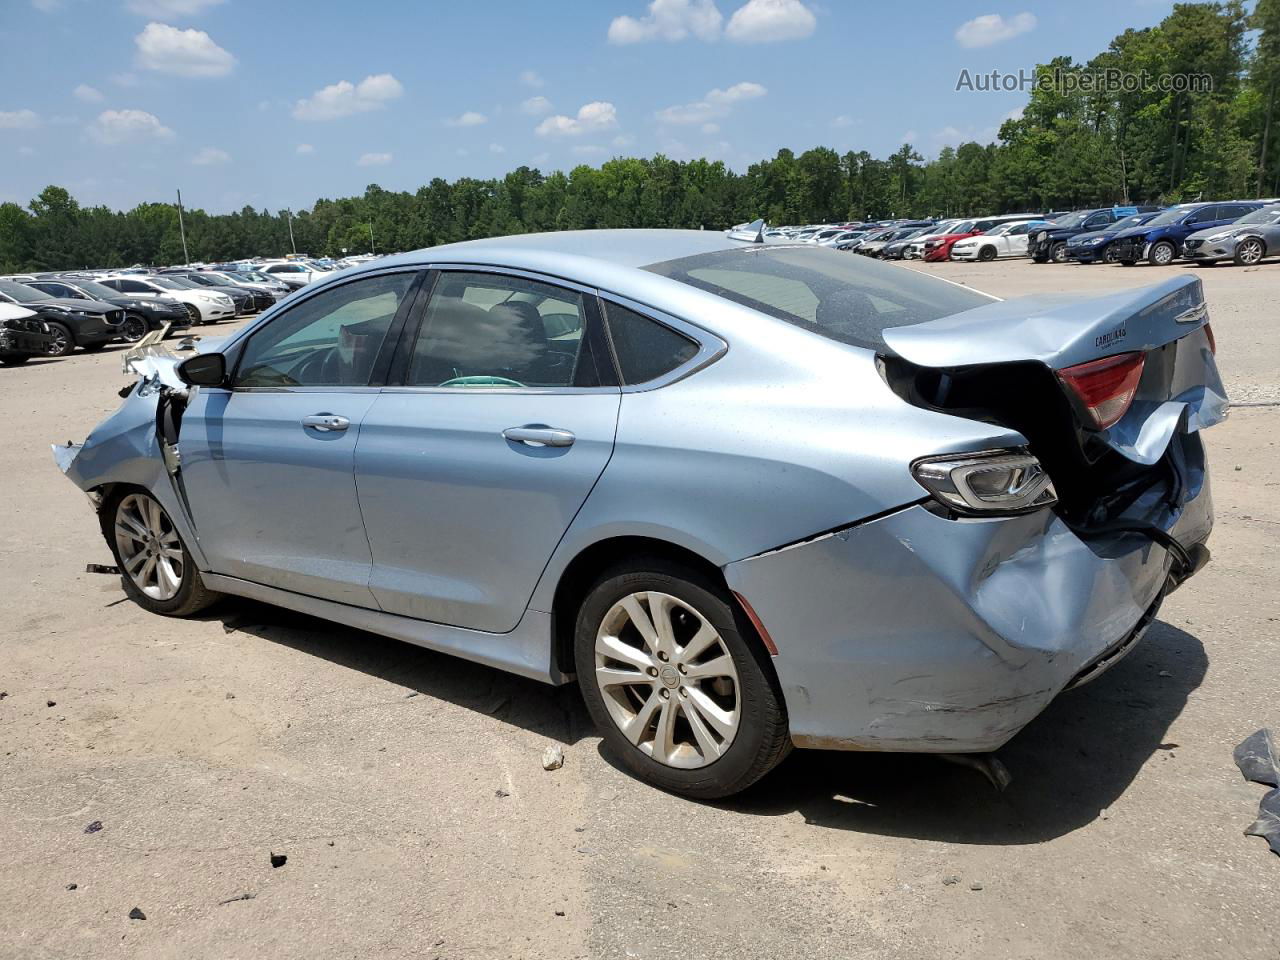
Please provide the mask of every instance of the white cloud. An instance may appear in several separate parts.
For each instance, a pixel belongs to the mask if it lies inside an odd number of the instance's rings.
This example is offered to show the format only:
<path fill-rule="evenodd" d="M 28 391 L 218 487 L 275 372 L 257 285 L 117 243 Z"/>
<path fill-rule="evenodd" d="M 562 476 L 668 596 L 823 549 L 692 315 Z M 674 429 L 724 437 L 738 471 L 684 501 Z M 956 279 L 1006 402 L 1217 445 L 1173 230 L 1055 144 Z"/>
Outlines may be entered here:
<path fill-rule="evenodd" d="M 955 31 L 955 37 L 961 46 L 968 48 L 978 48 L 990 46 L 1011 39 L 1034 29 L 1037 24 L 1037 19 L 1032 13 L 1024 12 L 1006 18 L 998 14 L 982 15 L 964 23 Z"/>
<path fill-rule="evenodd" d="M 614 147 L 623 148 L 630 146 L 635 143 L 635 137 L 630 134 L 620 134 L 611 141 Z"/>
<path fill-rule="evenodd" d="M 207 32 L 194 29 L 183 30 L 153 21 L 134 39 L 138 50 L 138 65 L 146 69 L 186 77 L 217 77 L 229 74 L 236 64 L 235 57 L 212 40 Z"/>
<path fill-rule="evenodd" d="M 309 155 L 315 152 L 314 146 L 308 143 L 301 143 L 297 145 L 295 152 L 300 155 Z"/>
<path fill-rule="evenodd" d="M 103 111 L 87 129 L 90 136 L 103 144 L 116 144 L 144 139 L 170 139 L 173 135 L 173 131 L 163 125 L 157 117 L 150 113 L 134 109 Z"/>
<path fill-rule="evenodd" d="M 607 153 L 605 148 L 597 145 L 583 144 L 578 144 L 571 147 L 571 152 L 580 156 L 600 156 Z"/>
<path fill-rule="evenodd" d="M 609 43 L 621 45 L 657 40 L 680 41 L 691 35 L 705 41 L 718 39 L 723 18 L 713 0 L 652 0 L 645 15 L 639 18 L 628 16 L 617 17 L 610 23 L 607 36 Z"/>
<path fill-rule="evenodd" d="M 325 87 L 308 98 L 297 101 L 293 109 L 293 116 L 300 120 L 325 121 L 385 108 L 386 103 L 403 95 L 403 87 L 392 74 L 369 75 L 357 85 L 344 80 Z"/>
<path fill-rule="evenodd" d="M 231 159 L 230 155 L 225 151 L 221 149 L 213 147 L 204 147 L 197 154 L 192 157 L 191 163 L 198 166 L 211 166 L 229 163 Z"/>
<path fill-rule="evenodd" d="M 526 114 L 536 116 L 544 114 L 548 112 L 552 109 L 552 103 L 545 97 L 540 95 L 529 98 L 522 102 L 520 109 Z"/>
<path fill-rule="evenodd" d="M 853 126 L 856 122 L 852 117 L 846 114 L 842 114 L 834 118 L 830 121 L 830 126 L 838 129 Z"/>
<path fill-rule="evenodd" d="M 740 82 L 726 89 L 714 89 L 708 92 L 702 100 L 687 104 L 669 107 L 657 112 L 656 116 L 660 122 L 672 124 L 703 124 L 715 119 L 728 115 L 735 104 L 747 100 L 764 96 L 768 92 L 764 86 L 753 82 Z"/>
<path fill-rule="evenodd" d="M 503 145 L 496 143 L 489 143 L 489 151 L 494 154 L 500 154 L 505 153 L 505 148 Z"/>
<path fill-rule="evenodd" d="M 91 103 L 101 102 L 104 98 L 102 93 L 95 88 L 85 84 L 80 84 L 74 88 L 72 92 L 74 97 L 84 102 Z"/>
<path fill-rule="evenodd" d="M 547 117 L 538 126 L 535 132 L 541 136 L 574 136 L 609 129 L 617 126 L 616 109 L 611 102 L 594 101 L 581 107 L 575 117 L 560 115 Z"/>
<path fill-rule="evenodd" d="M 40 122 L 39 115 L 30 109 L 21 109 L 14 111 L 0 111 L 0 129 L 29 129 L 38 126 Z"/>
<path fill-rule="evenodd" d="M 541 88 L 544 84 L 544 80 L 536 71 L 530 70 L 525 70 L 520 74 L 519 79 L 520 83 L 531 88 Z"/>
<path fill-rule="evenodd" d="M 731 41 L 741 43 L 765 43 L 804 38 L 813 33 L 816 26 L 816 19 L 812 11 L 799 0 L 749 0 L 746 4 L 733 13 L 725 29 L 725 36 Z"/>
<path fill-rule="evenodd" d="M 112 82 L 121 87 L 130 88 L 137 86 L 139 82 L 138 77 L 134 74 L 126 72 L 116 74 L 112 76 Z"/>
<path fill-rule="evenodd" d="M 473 111 L 466 111 L 457 117 L 448 119 L 445 124 L 455 127 L 469 127 L 482 125 L 486 123 L 488 118 L 483 114 Z"/>
<path fill-rule="evenodd" d="M 365 153 L 360 156 L 356 164 L 361 167 L 378 166 L 384 166 L 390 164 L 394 156 L 390 153 Z"/>
<path fill-rule="evenodd" d="M 220 5 L 225 0 L 128 0 L 126 8 L 133 13 L 162 20 L 198 16 L 213 7 Z"/>

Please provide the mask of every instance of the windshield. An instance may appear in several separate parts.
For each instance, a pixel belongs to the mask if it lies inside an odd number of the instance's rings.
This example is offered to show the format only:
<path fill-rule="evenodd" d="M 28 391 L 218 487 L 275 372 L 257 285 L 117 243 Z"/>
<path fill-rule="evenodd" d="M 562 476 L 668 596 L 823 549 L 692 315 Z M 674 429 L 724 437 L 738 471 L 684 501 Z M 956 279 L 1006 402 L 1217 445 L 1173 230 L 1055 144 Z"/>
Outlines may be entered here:
<path fill-rule="evenodd" d="M 1174 207 L 1163 212 L 1147 222 L 1145 225 L 1155 227 L 1170 224 L 1179 220 L 1189 212 L 1189 209 L 1184 207 Z"/>
<path fill-rule="evenodd" d="M 643 269 L 687 284 L 836 341 L 873 350 L 886 350 L 881 333 L 887 328 L 924 322 L 991 303 L 988 297 L 931 276 L 862 257 L 851 257 L 828 248 L 760 247 L 713 252 L 649 265 Z"/>
<path fill-rule="evenodd" d="M 994 236 L 1001 235 L 1013 227 L 1016 223 L 1005 223 L 995 225 L 986 230 L 983 235 L 986 236 Z"/>
<path fill-rule="evenodd" d="M 18 282 L 7 280 L 0 280 L 0 292 L 20 302 L 29 302 L 39 300 L 46 300 L 55 299 L 50 295 L 37 289 Z"/>
<path fill-rule="evenodd" d="M 1280 205 L 1273 205 L 1256 210 L 1235 221 L 1235 224 L 1261 224 L 1274 222 L 1280 219 Z"/>
<path fill-rule="evenodd" d="M 1105 228 L 1106 230 L 1111 231 L 1121 230 L 1132 226 L 1141 225 L 1149 214 L 1140 214 L 1127 217 Z"/>
<path fill-rule="evenodd" d="M 62 281 L 93 298 L 105 300 L 111 297 L 120 297 L 120 292 L 111 288 L 93 281 L 75 280 L 77 281 Z"/>
<path fill-rule="evenodd" d="M 1057 220 L 1054 225 L 1058 228 L 1067 229 L 1075 228 L 1081 226 L 1085 220 L 1093 211 L 1079 211 L 1067 215 Z"/>
<path fill-rule="evenodd" d="M 180 290 L 191 289 L 177 282 L 172 278 L 156 277 L 149 277 L 147 281 L 165 289 L 174 290 Z"/>
<path fill-rule="evenodd" d="M 962 221 L 946 231 L 946 235 L 965 233 L 969 233 L 973 231 L 974 221 Z"/>

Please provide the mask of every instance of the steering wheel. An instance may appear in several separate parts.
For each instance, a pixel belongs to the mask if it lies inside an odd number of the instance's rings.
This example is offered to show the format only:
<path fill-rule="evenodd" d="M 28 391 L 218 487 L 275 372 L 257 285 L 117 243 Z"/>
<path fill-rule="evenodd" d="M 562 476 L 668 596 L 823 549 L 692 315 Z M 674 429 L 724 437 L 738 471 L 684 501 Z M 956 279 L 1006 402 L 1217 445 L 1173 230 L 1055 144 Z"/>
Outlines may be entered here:
<path fill-rule="evenodd" d="M 526 384 L 504 377 L 492 375 L 472 375 L 452 378 L 439 384 L 440 387 L 474 387 L 497 386 L 521 388 L 525 388 Z"/>

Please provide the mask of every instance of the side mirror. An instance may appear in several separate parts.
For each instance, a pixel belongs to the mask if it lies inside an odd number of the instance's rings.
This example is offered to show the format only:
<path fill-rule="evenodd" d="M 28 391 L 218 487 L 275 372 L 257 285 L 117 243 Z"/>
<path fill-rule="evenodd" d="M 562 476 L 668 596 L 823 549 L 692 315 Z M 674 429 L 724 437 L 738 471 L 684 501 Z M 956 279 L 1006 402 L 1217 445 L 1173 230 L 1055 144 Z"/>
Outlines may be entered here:
<path fill-rule="evenodd" d="M 219 353 L 205 353 L 191 357 L 179 364 L 175 371 L 178 377 L 185 383 L 192 386 L 220 386 L 225 382 L 227 374 L 225 357 Z"/>

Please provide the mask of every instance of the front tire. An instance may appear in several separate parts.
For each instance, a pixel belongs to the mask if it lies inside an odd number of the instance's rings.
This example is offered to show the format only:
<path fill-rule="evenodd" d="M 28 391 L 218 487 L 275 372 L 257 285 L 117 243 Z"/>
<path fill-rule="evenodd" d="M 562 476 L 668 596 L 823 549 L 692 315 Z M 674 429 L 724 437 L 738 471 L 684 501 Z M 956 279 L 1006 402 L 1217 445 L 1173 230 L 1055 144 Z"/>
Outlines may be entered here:
<path fill-rule="evenodd" d="M 1056 263 L 1064 263 L 1066 260 L 1066 243 L 1061 241 L 1053 244 L 1050 251 L 1050 259 Z"/>
<path fill-rule="evenodd" d="M 128 314 L 121 326 L 121 335 L 126 343 L 137 343 L 148 333 L 150 328 L 148 322 L 141 316 L 134 314 Z"/>
<path fill-rule="evenodd" d="M 189 616 L 211 606 L 221 596 L 206 588 L 191 556 L 167 513 L 155 498 L 141 490 L 127 489 L 112 497 L 102 508 L 103 530 L 120 569 L 123 588 L 131 600 L 152 613 L 176 617 Z"/>
<path fill-rule="evenodd" d="M 62 323 L 52 321 L 47 324 L 52 339 L 45 351 L 49 357 L 65 357 L 74 351 L 75 347 L 74 337 L 70 329 Z"/>
<path fill-rule="evenodd" d="M 1250 237 L 1243 240 L 1238 244 L 1234 256 L 1234 260 L 1237 265 L 1246 266 L 1254 266 L 1263 259 L 1265 253 L 1262 240 Z"/>
<path fill-rule="evenodd" d="M 1170 264 L 1176 256 L 1176 251 L 1171 243 L 1164 241 L 1160 241 L 1153 245 L 1148 254 L 1148 260 L 1151 265 L 1160 266 L 1165 266 Z"/>
<path fill-rule="evenodd" d="M 983 246 L 978 253 L 978 260 L 985 262 L 989 262 L 996 259 L 997 252 L 995 248 L 991 246 Z"/>
<path fill-rule="evenodd" d="M 575 633 L 575 664 L 585 703 L 607 746 L 635 776 L 662 789 L 697 799 L 719 799 L 742 791 L 764 776 L 790 751 L 791 743 L 785 708 L 764 649 L 724 586 L 697 570 L 657 558 L 642 559 L 604 572 L 588 592 L 578 611 Z"/>

